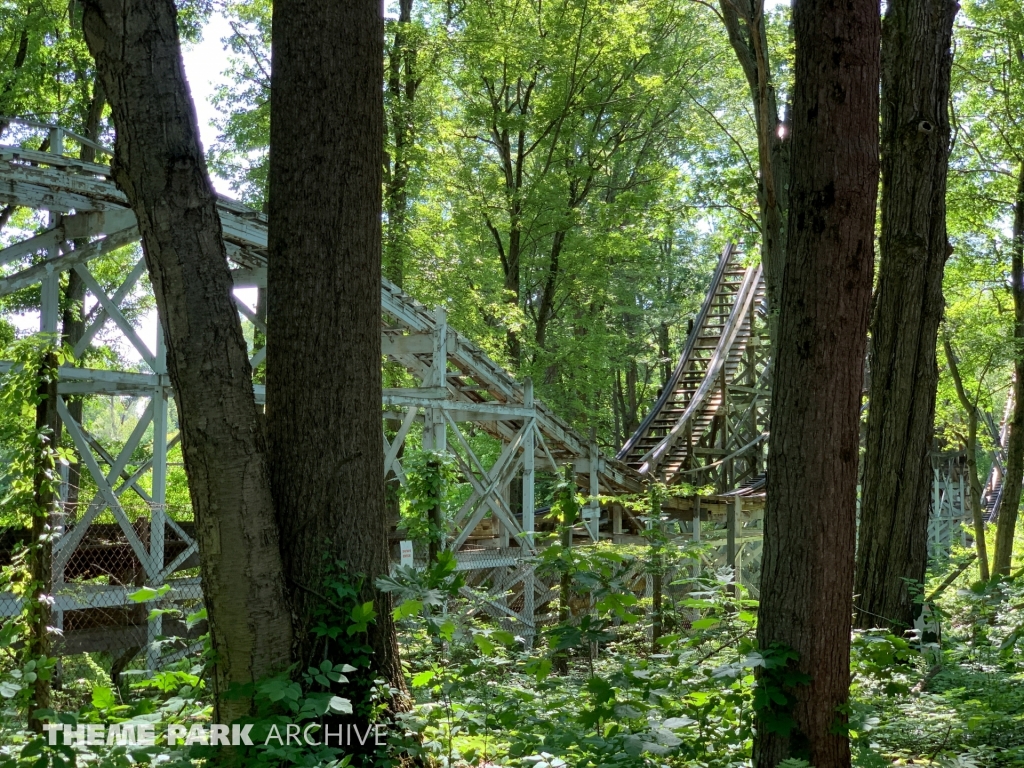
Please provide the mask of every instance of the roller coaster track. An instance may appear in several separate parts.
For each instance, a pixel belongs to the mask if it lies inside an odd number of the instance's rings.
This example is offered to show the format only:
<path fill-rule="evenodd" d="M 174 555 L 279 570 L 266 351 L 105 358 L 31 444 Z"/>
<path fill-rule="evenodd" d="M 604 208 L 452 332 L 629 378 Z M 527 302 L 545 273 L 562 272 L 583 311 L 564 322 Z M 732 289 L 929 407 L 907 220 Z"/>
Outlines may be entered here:
<path fill-rule="evenodd" d="M 768 376 L 767 344 L 764 332 L 765 288 L 761 266 L 745 264 L 744 254 L 731 242 L 723 251 L 706 296 L 677 365 L 654 406 L 616 457 L 643 475 L 670 483 L 714 480 L 722 493 L 732 487 L 755 484 L 763 464 L 761 453 L 767 436 Z M 737 471 L 737 461 L 746 465 Z"/>
<path fill-rule="evenodd" d="M 65 145 L 92 146 L 102 157 L 111 151 L 62 127 L 4 117 L 16 141 L 0 146 L 0 203 L 33 210 L 32 232 L 0 249 L 0 298 L 28 288 L 41 294 L 40 331 L 57 332 L 62 273 L 74 271 L 87 287 L 88 328 L 75 347 L 75 359 L 90 360 L 89 348 L 113 338 L 139 360 L 130 371 L 62 365 L 59 373 L 57 405 L 66 431 L 78 450 L 92 501 L 66 502 L 67 527 L 54 546 L 54 620 L 69 645 L 102 650 L 85 631 L 109 634 L 113 629 L 97 611 L 135 607 L 129 595 L 139 583 L 172 585 L 176 599 L 198 598 L 199 579 L 181 574 L 195 568 L 198 545 L 182 511 L 177 520 L 166 503 L 167 454 L 178 442 L 168 405 L 175 395 L 167 372 L 163 336 L 157 332 L 155 350 L 145 344 L 125 305 L 147 289 L 140 281 L 147 269 L 139 251 L 118 251 L 141 240 L 136 218 L 105 164 L 82 161 L 64 152 Z M 383 476 L 404 483 L 403 447 L 412 435 L 418 447 L 450 453 L 471 492 L 456 514 L 446 542 L 472 585 L 490 584 L 493 596 L 486 609 L 497 616 L 518 620 L 528 634 L 552 591 L 534 576 L 531 557 L 536 554 L 534 471 L 561 474 L 565 464 L 574 466 L 578 484 L 589 490 L 584 535 L 598 540 L 601 515 L 597 495 L 641 492 L 642 480 L 634 470 L 601 452 L 594 440 L 583 437 L 534 396 L 530 380 L 516 380 L 469 339 L 449 327 L 443 309 L 430 310 L 387 280 L 381 282 L 381 353 L 411 374 L 412 385 L 382 390 Z M 217 203 L 232 278 L 236 289 L 267 288 L 267 219 L 262 213 L 220 196 Z M 124 445 L 104 448 L 68 410 L 66 399 L 84 395 L 137 397 L 138 422 Z M 267 326 L 236 292 L 233 296 L 250 344 L 250 362 L 254 369 L 266 359 L 266 348 L 253 342 Z M 140 644 L 160 635 L 160 620 L 147 622 L 122 615 L 123 643 Z M 130 259 L 115 285 L 105 285 L 98 264 L 116 251 Z M 479 430 L 502 441 L 498 457 L 477 454 L 470 437 Z M 148 510 L 148 519 L 130 519 L 123 501 L 135 495 Z M 21 605 L 13 596 L 0 593 L 0 615 L 14 615 Z M 77 580 L 98 570 L 108 575 L 110 584 L 79 584 Z M 118 563 L 98 562 L 94 555 L 102 537 L 107 555 L 118 554 Z M 510 503 L 511 484 L 522 485 L 521 512 Z M 14 144 L 39 143 L 39 131 L 49 137 L 49 152 Z M 256 403 L 263 403 L 264 387 L 254 383 Z M 0 360 L 0 375 L 14 364 Z M 392 543 L 403 537 L 396 527 Z"/>

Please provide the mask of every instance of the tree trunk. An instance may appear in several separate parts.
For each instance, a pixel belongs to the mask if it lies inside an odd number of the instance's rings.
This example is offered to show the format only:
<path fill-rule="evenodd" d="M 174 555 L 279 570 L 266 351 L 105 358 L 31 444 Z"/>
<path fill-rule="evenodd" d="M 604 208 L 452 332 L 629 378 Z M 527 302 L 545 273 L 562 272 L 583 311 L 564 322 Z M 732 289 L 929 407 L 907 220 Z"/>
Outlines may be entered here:
<path fill-rule="evenodd" d="M 850 676 L 849 660 L 854 562 L 859 411 L 873 266 L 873 241 L 878 175 L 878 89 L 880 29 L 878 5 L 874 0 L 852 0 L 839 6 L 826 0 L 802 0 L 794 6 L 793 23 L 796 47 L 788 243 L 776 351 L 758 641 L 762 650 L 781 647 L 797 653 L 794 668 L 810 677 L 807 685 L 782 686 L 788 702 L 771 706 L 788 711 L 796 723 L 787 733 L 769 730 L 772 717 L 760 712 L 754 750 L 757 768 L 774 768 L 786 757 L 804 758 L 817 768 L 849 768 L 850 742 L 841 727 L 846 718 L 839 709 L 848 701 Z M 773 685 L 771 672 L 763 672 L 760 683 Z"/>
<path fill-rule="evenodd" d="M 957 361 L 950 342 L 948 338 L 943 338 L 943 345 L 949 368 L 961 406 L 965 409 L 968 419 L 968 432 L 964 445 L 966 454 L 972 518 L 975 536 L 975 545 L 980 567 L 981 580 L 988 582 L 990 578 L 984 515 L 981 498 L 983 491 L 977 465 L 979 409 L 976 402 L 971 402 L 964 388 Z"/>
<path fill-rule="evenodd" d="M 861 628 L 884 626 L 899 633 L 912 626 L 916 608 L 907 583 L 922 583 L 927 565 L 927 531 L 932 473 L 929 456 L 932 443 L 938 370 L 936 360 L 937 332 L 943 309 L 942 276 L 950 248 L 947 240 L 945 199 L 950 129 L 947 108 L 950 84 L 952 23 L 958 8 L 955 0 L 909 0 L 887 4 L 882 44 L 881 193 L 880 267 L 871 323 L 870 364 L 871 371 L 855 588 L 858 600 L 855 622 Z"/>
<path fill-rule="evenodd" d="M 315 658 L 346 662 L 333 641 L 325 648 L 313 633 L 329 573 L 341 565 L 353 579 L 362 578 L 360 600 L 374 602 L 377 616 L 367 638 L 374 652 L 368 682 L 379 676 L 404 691 L 390 597 L 376 590 L 375 579 L 388 571 L 387 522 L 383 484 L 381 333 L 381 229 L 383 146 L 383 18 L 378 0 L 324 3 L 278 0 L 273 15 L 271 143 L 269 174 L 269 219 L 267 409 L 272 485 L 281 533 L 283 559 L 293 598 L 297 660 L 304 666 Z"/>
<path fill-rule="evenodd" d="M 789 138 L 784 131 L 786 127 L 779 116 L 771 69 L 762 3 L 749 0 L 720 0 L 720 9 L 729 39 L 747 80 L 753 103 L 758 146 L 758 198 L 761 228 L 762 260 L 767 299 L 770 310 L 769 327 L 773 342 L 777 335 L 778 311 L 786 254 L 786 228 L 789 193 Z"/>
<path fill-rule="evenodd" d="M 80 275 L 74 270 L 69 270 L 64 295 L 61 329 L 64 343 L 73 349 L 85 334 L 85 313 L 84 309 L 85 285 Z M 74 522 L 78 518 L 79 486 L 81 479 L 81 464 L 77 449 L 69 438 L 69 447 L 76 458 L 68 465 L 68 480 L 66 501 L 64 510 L 67 522 Z M 93 95 L 83 128 L 83 136 L 98 142 L 101 120 L 106 101 L 106 97 L 101 80 L 96 76 L 93 86 Z M 82 424 L 84 396 L 67 397 L 67 408 L 70 415 L 77 423 Z M 95 150 L 91 146 L 82 144 L 80 151 L 80 160 L 92 163 L 95 159 Z M 72 242 L 76 250 L 87 247 L 89 243 L 88 239 L 77 239 Z"/>
<path fill-rule="evenodd" d="M 996 575 L 1010 575 L 1015 529 L 1021 495 L 1024 472 L 1024 160 L 1020 164 L 1014 209 L 1013 236 L 1011 247 L 1011 290 L 1014 302 L 1014 338 L 1016 345 L 1014 368 L 1014 406 L 1010 424 L 1001 504 L 998 511 L 998 520 L 993 570 Z"/>
<path fill-rule="evenodd" d="M 387 239 L 384 260 L 384 276 L 396 285 L 402 288 L 408 247 L 408 184 L 410 169 L 410 153 L 415 138 L 413 108 L 420 77 L 416 68 L 416 51 L 408 34 L 412 16 L 413 0 L 399 0 L 399 14 L 389 58 L 388 87 L 391 108 L 390 121 L 394 151 L 386 184 L 385 197 L 387 220 Z"/>
<path fill-rule="evenodd" d="M 564 246 L 567 230 L 559 229 L 553 235 L 548 260 L 548 267 L 539 307 L 537 313 L 535 339 L 537 347 L 545 350 L 547 346 L 547 334 L 549 322 L 555 318 L 555 301 L 558 282 L 561 272 L 560 257 Z M 570 198 L 569 210 L 575 206 Z"/>
<path fill-rule="evenodd" d="M 669 323 L 662 321 L 659 326 L 658 335 L 658 342 L 660 362 L 661 386 L 667 386 L 674 368 L 670 346 L 670 327 Z"/>
<path fill-rule="evenodd" d="M 184 461 L 193 505 L 212 644 L 218 659 L 214 669 L 215 721 L 226 723 L 251 711 L 251 700 L 224 698 L 229 685 L 250 683 L 288 666 L 292 638 L 266 461 L 265 437 L 258 423 L 246 346 L 231 295 L 232 285 L 214 196 L 199 143 L 196 116 L 183 69 L 173 0 L 86 0 L 83 27 L 111 105 L 117 135 L 113 174 L 138 218 L 147 265 L 168 347 L 168 369 L 179 409 Z"/>
<path fill-rule="evenodd" d="M 29 576 L 32 586 L 29 632 L 25 650 L 25 659 L 41 661 L 50 655 L 51 645 L 49 634 L 51 619 L 50 603 L 47 599 L 52 593 L 53 582 L 52 565 L 52 541 L 50 535 L 58 510 L 54 484 L 56 440 L 61 428 L 57 407 L 57 362 L 53 353 L 48 353 L 41 363 L 36 411 L 36 432 L 40 436 L 33 484 L 34 494 L 31 526 L 32 538 L 29 554 Z M 36 710 L 49 709 L 51 705 L 51 687 L 49 676 L 39 674 L 32 685 L 32 695 L 29 702 L 28 725 L 33 732 L 43 733 L 43 721 L 35 715 Z"/>

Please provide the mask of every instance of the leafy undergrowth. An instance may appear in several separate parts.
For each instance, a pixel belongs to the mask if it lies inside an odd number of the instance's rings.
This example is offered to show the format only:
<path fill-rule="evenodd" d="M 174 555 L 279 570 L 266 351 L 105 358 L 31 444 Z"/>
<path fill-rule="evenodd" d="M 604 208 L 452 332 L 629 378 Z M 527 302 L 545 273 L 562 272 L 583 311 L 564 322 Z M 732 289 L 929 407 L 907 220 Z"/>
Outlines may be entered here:
<path fill-rule="evenodd" d="M 755 645 L 756 603 L 741 589 L 734 595 L 727 571 L 697 570 L 699 551 L 658 552 L 665 576 L 664 637 L 652 648 L 649 601 L 634 597 L 637 576 L 654 567 L 644 553 L 599 546 L 546 550 L 540 572 L 573 575 L 572 611 L 559 613 L 557 602 L 550 610 L 551 622 L 533 639 L 512 623 L 487 617 L 483 596 L 470 597 L 450 557 L 427 571 L 402 570 L 380 584 L 395 594 L 404 658 L 416 705 L 389 730 L 389 756 L 381 755 L 375 765 L 417 765 L 433 768 L 747 768 L 750 764 L 755 711 L 772 727 L 787 728 L 789 693 L 803 682 L 790 666 L 792 655 L 783 649 L 758 650 Z M 857 768 L 925 764 L 945 768 L 1024 768 L 1024 585 L 1014 582 L 971 586 L 967 573 L 938 602 L 941 630 L 931 643 L 871 630 L 854 635 L 852 699 L 847 714 Z M 185 657 L 155 674 L 138 668 L 123 675 L 119 689 L 108 682 L 110 658 L 96 654 L 66 658 L 55 707 L 71 723 L 153 722 L 161 731 L 170 723 L 208 723 L 211 717 L 203 656 Z M 70 753 L 35 748 L 16 705 L 25 670 L 9 665 L 0 671 L 0 690 L 10 706 L 0 727 L 0 766 L 71 765 Z M 204 763 L 201 751 L 169 750 L 160 744 L 150 749 L 77 749 L 77 765 L 126 766 L 147 762 L 184 766 Z M 313 717 L 325 704 L 284 679 L 265 681 L 263 698 L 277 707 L 267 717 Z M 255 752 L 249 764 L 344 765 L 305 749 Z M 790 760 L 783 768 L 808 768 L 801 760 Z"/>
<path fill-rule="evenodd" d="M 968 576 L 963 576 L 961 588 L 948 590 L 939 601 L 941 634 L 937 642 L 911 653 L 907 667 L 894 666 L 888 681 L 879 683 L 879 677 L 857 689 L 855 694 L 874 709 L 878 723 L 871 735 L 886 764 L 930 764 L 984 768 L 1020 768 L 1024 761 L 1024 583 L 969 584 Z"/>

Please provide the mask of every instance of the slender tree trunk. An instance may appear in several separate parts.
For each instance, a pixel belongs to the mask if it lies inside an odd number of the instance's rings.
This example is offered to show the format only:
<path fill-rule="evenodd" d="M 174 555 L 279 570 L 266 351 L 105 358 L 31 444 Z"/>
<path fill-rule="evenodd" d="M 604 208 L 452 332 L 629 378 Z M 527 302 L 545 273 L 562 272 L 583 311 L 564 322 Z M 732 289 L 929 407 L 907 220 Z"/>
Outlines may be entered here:
<path fill-rule="evenodd" d="M 292 637 L 266 460 L 265 438 L 258 423 L 245 340 L 231 296 L 232 285 L 214 196 L 199 143 L 196 116 L 183 69 L 173 0 L 86 0 L 84 15 L 84 32 L 110 102 L 117 135 L 113 174 L 138 218 L 147 265 L 168 347 L 168 368 L 179 410 L 184 460 L 196 522 L 204 595 L 217 662 L 214 668 L 215 721 L 226 723 L 251 711 L 251 700 L 224 697 L 231 684 L 245 684 L 283 669 L 289 664 Z"/>
<path fill-rule="evenodd" d="M 374 652 L 368 681 L 381 676 L 400 690 L 405 690 L 389 596 L 376 590 L 375 579 L 388 571 L 387 523 L 382 476 L 381 401 L 381 231 L 383 144 L 383 21 L 380 0 L 324 3 L 278 0 L 273 15 L 271 145 L 269 176 L 269 344 L 267 360 L 267 420 L 271 450 L 271 479 L 281 532 L 282 554 L 294 604 L 297 659 L 303 664 L 325 656 L 342 663 L 332 643 L 325 649 L 313 632 L 329 572 L 341 563 L 351 577 L 362 577 L 361 599 L 374 602 L 377 616 L 367 638 Z"/>
<path fill-rule="evenodd" d="M 942 275 L 950 249 L 947 237 L 945 200 L 950 130 L 947 108 L 950 84 L 952 24 L 958 8 L 956 0 L 907 0 L 888 4 L 883 25 L 882 70 L 880 268 L 871 324 L 870 363 L 871 372 L 855 589 L 857 596 L 856 625 L 863 628 L 882 625 L 899 632 L 911 626 L 917 610 L 907 583 L 922 583 L 927 565 L 927 531 L 932 473 L 929 457 L 933 436 L 935 399 L 938 376 L 936 356 L 938 326 L 943 312 Z"/>
<path fill-rule="evenodd" d="M 849 694 L 859 415 L 873 264 L 873 239 L 878 177 L 878 89 L 880 26 L 878 0 L 854 0 L 838 5 L 826 0 L 802 0 L 794 5 L 793 20 L 796 47 L 788 243 L 776 351 L 758 641 L 762 649 L 783 647 L 797 654 L 793 667 L 810 678 L 807 685 L 782 686 L 788 701 L 780 706 L 790 711 L 796 725 L 786 734 L 769 731 L 769 719 L 760 716 L 753 750 L 757 768 L 774 768 L 786 757 L 804 758 L 817 768 L 849 768 L 850 742 L 841 727 Z M 762 673 L 763 684 L 772 685 L 770 673 Z"/>
<path fill-rule="evenodd" d="M 639 373 L 635 358 L 630 358 L 626 372 L 626 382 L 624 418 L 624 432 L 627 438 L 636 432 L 640 425 L 638 393 Z"/>
<path fill-rule="evenodd" d="M 975 536 L 975 545 L 980 567 L 980 573 L 982 581 L 988 581 L 990 576 L 986 537 L 984 513 L 981 500 L 982 486 L 978 471 L 977 461 L 979 409 L 976 402 L 970 400 L 963 385 L 956 358 L 948 338 L 943 338 L 943 345 L 950 373 L 954 383 L 958 398 L 968 417 L 968 432 L 964 445 L 966 454 L 972 518 Z"/>
<path fill-rule="evenodd" d="M 555 318 L 555 301 L 558 282 L 561 273 L 560 258 L 564 246 L 567 230 L 559 229 L 554 233 L 548 261 L 548 269 L 537 314 L 535 339 L 538 347 L 544 349 L 547 345 L 547 334 L 549 322 Z M 574 207 L 570 200 L 570 210 Z"/>
<path fill-rule="evenodd" d="M 400 288 L 403 283 L 408 245 L 408 185 L 410 170 L 409 153 L 415 140 L 413 107 L 419 83 L 419 77 L 416 66 L 416 52 L 408 33 L 412 18 L 413 0 L 399 0 L 399 16 L 389 57 L 388 86 L 391 108 L 390 121 L 394 155 L 391 160 L 385 191 L 385 204 L 387 216 L 387 238 L 384 256 L 384 276 Z"/>
<path fill-rule="evenodd" d="M 667 386 L 669 380 L 673 371 L 673 361 L 671 357 L 670 340 L 670 324 L 664 321 L 659 324 L 658 337 L 659 355 L 661 359 L 660 371 L 661 375 L 661 383 L 662 387 Z"/>
<path fill-rule="evenodd" d="M 0 114 L 11 115 L 18 113 L 17 105 L 9 104 L 10 94 L 14 88 L 17 71 L 23 67 L 27 57 L 29 42 L 29 34 L 28 27 L 23 27 L 20 32 L 18 49 L 8 76 L 8 81 L 0 93 Z M 10 123 L 0 120 L 0 136 L 9 127 Z"/>
<path fill-rule="evenodd" d="M 55 442 L 60 433 L 61 426 L 56 404 L 57 398 L 56 359 L 51 353 L 42 364 L 37 393 L 39 399 L 36 408 L 36 431 L 41 437 L 35 468 L 33 510 L 31 531 L 32 541 L 29 556 L 30 579 L 33 584 L 31 616 L 25 654 L 27 659 L 39 661 L 50 655 L 51 645 L 49 634 L 51 612 L 47 598 L 51 595 L 53 586 L 51 533 L 58 509 L 53 477 L 56 469 L 54 459 Z M 39 674 L 33 684 L 28 716 L 29 729 L 40 734 L 43 730 L 43 721 L 35 715 L 35 710 L 51 708 L 51 687 L 49 678 Z"/>
<path fill-rule="evenodd" d="M 772 75 L 762 3 L 751 0 L 720 0 L 720 8 L 730 42 L 747 80 L 753 104 L 758 144 L 758 199 L 761 224 L 762 260 L 768 304 L 771 310 L 769 327 L 773 343 L 777 333 L 777 320 L 786 254 L 786 231 L 789 190 L 789 138 L 786 134 L 786 126 L 780 118 Z"/>
<path fill-rule="evenodd" d="M 521 234 L 522 218 L 521 203 L 517 199 L 510 204 L 510 222 L 509 241 L 505 279 L 506 301 L 518 308 L 521 307 Z M 514 371 L 518 371 L 522 361 L 522 344 L 518 333 L 510 328 L 506 333 L 509 356 Z M 521 185 L 521 179 L 517 173 L 517 184 L 512 194 L 518 196 Z"/>
<path fill-rule="evenodd" d="M 72 269 L 68 274 L 68 281 L 65 287 L 61 328 L 64 342 L 73 349 L 85 333 L 85 313 L 84 309 L 85 285 L 80 275 Z M 106 102 L 106 98 L 101 79 L 97 76 L 94 81 L 92 98 L 83 131 L 84 136 L 94 141 L 98 140 L 102 115 Z M 71 448 L 76 458 L 68 465 L 68 481 L 65 514 L 69 522 L 77 520 L 81 466 L 77 449 L 72 443 Z M 82 424 L 84 396 L 74 396 L 67 399 L 67 408 L 70 415 L 77 423 Z M 91 146 L 83 145 L 80 151 L 80 159 L 86 162 L 94 162 L 96 152 Z M 89 244 L 87 239 L 73 241 L 74 249 L 86 248 Z"/>
<path fill-rule="evenodd" d="M 1014 338 L 1016 345 L 1014 368 L 1014 406 L 1009 429 L 1006 464 L 1003 483 L 1002 499 L 998 512 L 998 520 L 993 570 L 996 575 L 1010 575 L 1014 537 L 1024 474 L 1024 159 L 1020 164 L 1014 209 L 1013 236 L 1011 247 L 1011 290 L 1014 302 Z"/>
<path fill-rule="evenodd" d="M 568 559 L 573 543 L 573 530 L 576 520 L 576 508 L 571 498 L 575 491 L 574 479 L 571 467 L 567 465 L 565 472 L 565 489 L 563 493 L 567 495 L 564 501 L 560 523 L 560 542 L 563 552 L 563 557 Z M 567 566 L 560 574 L 559 585 L 559 597 L 558 620 L 559 625 L 566 626 L 571 617 L 571 596 L 572 574 Z M 560 650 L 553 655 L 553 667 L 556 673 L 563 676 L 568 674 L 568 650 Z"/>

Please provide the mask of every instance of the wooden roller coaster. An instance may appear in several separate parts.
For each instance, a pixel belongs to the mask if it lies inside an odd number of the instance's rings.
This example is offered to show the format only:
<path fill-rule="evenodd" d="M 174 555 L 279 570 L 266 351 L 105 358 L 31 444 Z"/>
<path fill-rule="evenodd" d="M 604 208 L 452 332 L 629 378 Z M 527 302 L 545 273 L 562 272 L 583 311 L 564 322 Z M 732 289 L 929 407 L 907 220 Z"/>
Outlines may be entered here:
<path fill-rule="evenodd" d="M 676 367 L 640 427 L 614 458 L 577 433 L 534 396 L 530 380 L 518 382 L 470 341 L 449 327 L 443 310 L 430 311 L 385 279 L 381 294 L 383 355 L 410 373 L 415 385 L 383 390 L 384 473 L 405 482 L 401 449 L 414 433 L 422 447 L 451 453 L 472 493 L 455 515 L 448 541 L 470 583 L 490 589 L 489 613 L 517 622 L 527 636 L 555 591 L 534 577 L 535 530 L 534 476 L 539 470 L 559 475 L 568 463 L 588 499 L 577 538 L 640 543 L 645 523 L 609 497 L 641 493 L 651 480 L 687 489 L 665 501 L 662 510 L 681 535 L 712 542 L 718 565 L 732 566 L 737 578 L 756 592 L 761 543 L 771 379 L 764 282 L 760 266 L 732 244 L 726 245 Z M 153 643 L 168 627 L 135 609 L 129 594 L 140 585 L 173 587 L 165 601 L 199 599 L 195 542 L 189 522 L 170 514 L 166 505 L 167 453 L 177 444 L 163 337 L 158 331 L 155 348 L 144 343 L 123 309 L 126 301 L 140 291 L 145 265 L 138 251 L 119 285 L 101 285 L 90 265 L 140 240 L 134 216 L 103 163 L 85 163 L 64 153 L 65 143 L 91 146 L 102 155 L 111 151 L 60 127 L 2 118 L 19 129 L 17 146 L 0 146 L 0 201 L 46 214 L 35 233 L 0 250 L 0 297 L 29 287 L 41 291 L 40 331 L 56 333 L 61 273 L 74 270 L 87 287 L 88 328 L 75 347 L 76 358 L 85 355 L 103 333 L 116 335 L 140 359 L 135 371 L 66 366 L 60 370 L 59 407 L 65 428 L 76 446 L 93 491 L 54 548 L 55 625 L 64 629 L 68 649 L 107 649 Z M 218 204 L 235 288 L 266 287 L 266 219 L 262 214 L 223 197 Z M 105 449 L 66 408 L 66 397 L 88 395 L 138 398 L 138 422 L 124 445 Z M 936 464 L 937 509 L 942 507 L 951 532 L 964 516 L 963 493 Z M 467 439 L 466 424 L 502 441 L 498 458 L 484 462 Z M 102 645 L 103 621 L 86 618 L 101 610 L 120 610 L 110 628 L 121 627 L 127 640 Z M 125 493 L 137 495 L 149 512 L 146 521 L 130 520 L 120 499 Z M 265 324 L 236 293 L 240 320 L 247 329 L 266 332 Z M 47 153 L 24 148 L 41 131 L 50 139 Z M 14 596 L 0 594 L 0 616 L 20 610 Z M 999 477 L 994 473 L 985 496 L 996 505 Z M 521 510 L 512 507 L 510 487 L 521 484 Z M 266 348 L 251 346 L 252 366 L 265 359 Z M 116 550 L 127 565 L 109 562 Z M 254 385 L 257 401 L 262 403 L 263 387 Z M 0 360 L 0 374 L 12 365 Z"/>

